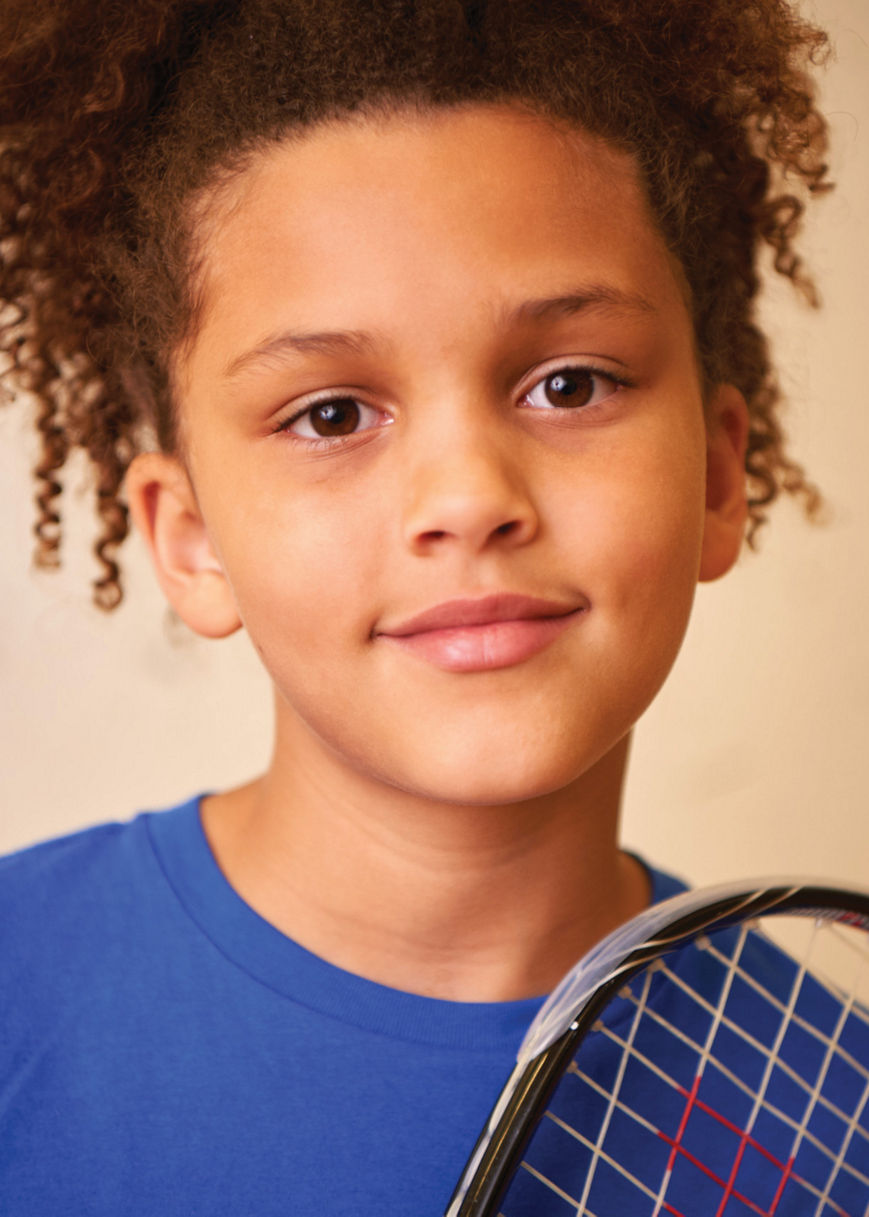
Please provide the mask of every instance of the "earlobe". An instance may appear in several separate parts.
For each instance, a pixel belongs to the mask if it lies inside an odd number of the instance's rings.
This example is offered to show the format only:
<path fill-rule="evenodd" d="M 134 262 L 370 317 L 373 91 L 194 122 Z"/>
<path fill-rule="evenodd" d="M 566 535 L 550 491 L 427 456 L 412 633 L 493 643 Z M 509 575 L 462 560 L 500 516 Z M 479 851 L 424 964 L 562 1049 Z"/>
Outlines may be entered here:
<path fill-rule="evenodd" d="M 187 472 L 177 458 L 161 453 L 146 453 L 136 457 L 127 473 L 126 488 L 131 514 L 148 547 L 160 585 L 173 608 L 191 629 L 205 637 L 225 637 L 239 628 L 241 623 L 232 592 L 210 540 Z"/>
<path fill-rule="evenodd" d="M 724 575 L 736 563 L 744 538 L 748 512 L 745 479 L 745 457 L 749 426 L 748 410 L 744 397 L 733 385 L 721 385 L 715 390 L 707 410 L 707 467 L 705 523 L 699 575 L 700 581 L 711 581 Z"/>

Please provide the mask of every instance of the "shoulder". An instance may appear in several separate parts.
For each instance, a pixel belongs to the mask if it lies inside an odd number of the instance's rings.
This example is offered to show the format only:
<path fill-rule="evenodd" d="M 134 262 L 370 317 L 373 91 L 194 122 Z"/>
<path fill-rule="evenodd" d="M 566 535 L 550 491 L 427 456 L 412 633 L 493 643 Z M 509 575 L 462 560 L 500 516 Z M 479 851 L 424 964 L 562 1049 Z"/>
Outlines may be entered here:
<path fill-rule="evenodd" d="M 41 1058 L 58 1036 L 65 1042 L 96 1027 L 103 1036 L 112 1025 L 113 1010 L 135 1010 L 149 984 L 159 984 L 169 945 L 183 940 L 187 920 L 166 877 L 152 843 L 153 820 L 196 814 L 194 804 L 159 813 L 144 813 L 127 822 L 105 824 L 32 846 L 0 859 L 0 1075 L 15 1076 Z"/>
<path fill-rule="evenodd" d="M 128 822 L 109 823 L 36 844 L 0 858 L 0 934 L 25 918 L 30 925 L 42 913 L 58 920 L 78 906 L 85 907 L 101 894 L 121 882 L 142 851 L 144 840 L 142 817 Z"/>
<path fill-rule="evenodd" d="M 150 839 L 149 821 L 156 815 L 189 814 L 193 807 L 189 803 L 164 813 L 144 813 L 127 822 L 108 823 L 34 845 L 0 858 L 0 983 L 59 972 L 68 973 L 73 960 L 85 967 L 88 956 L 105 958 L 113 949 L 123 951 L 130 942 L 130 926 L 148 918 L 148 905 L 164 897 L 165 884 Z"/>
<path fill-rule="evenodd" d="M 96 859 L 115 849 L 119 839 L 130 832 L 134 821 L 108 823 L 74 832 L 67 835 L 40 842 L 0 857 L 0 899 L 20 887 L 30 888 L 35 883 L 38 888 L 47 880 L 61 873 L 79 873 L 82 866 L 87 867 Z"/>
<path fill-rule="evenodd" d="M 129 853 L 129 837 L 135 833 L 134 822 L 106 824 L 40 843 L 0 858 L 0 942 L 26 929 L 31 936 L 42 916 L 58 920 L 69 914 L 75 906 L 92 900 L 96 887 L 105 887 L 125 853 Z"/>

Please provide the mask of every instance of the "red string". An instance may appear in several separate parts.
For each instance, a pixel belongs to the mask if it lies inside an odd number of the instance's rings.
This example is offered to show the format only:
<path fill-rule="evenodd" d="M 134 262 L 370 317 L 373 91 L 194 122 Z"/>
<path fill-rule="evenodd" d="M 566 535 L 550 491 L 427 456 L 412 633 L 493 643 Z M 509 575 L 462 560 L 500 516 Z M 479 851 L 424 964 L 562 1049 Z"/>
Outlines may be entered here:
<path fill-rule="evenodd" d="M 659 1130 L 658 1135 L 672 1147 L 667 1165 L 667 1174 L 672 1171 L 677 1155 L 681 1155 L 721 1188 L 723 1193 L 715 1217 L 722 1217 L 729 1199 L 734 1198 L 760 1217 L 774 1217 L 788 1179 L 793 1177 L 793 1157 L 784 1163 L 745 1131 L 697 1097 L 701 1076 L 697 1074 L 690 1091 L 680 1086 L 679 1091 L 687 1098 L 675 1137 L 671 1137 Z M 684 1147 L 683 1140 L 691 1112 L 695 1109 L 701 1110 L 738 1137 L 739 1141 L 736 1154 L 727 1180 L 725 1180 Z M 747 1146 L 751 1146 L 781 1172 L 781 1177 L 769 1209 L 763 1209 L 735 1188 L 735 1182 Z M 685 1217 L 678 1210 L 665 1201 L 664 1210 L 675 1217 Z"/>

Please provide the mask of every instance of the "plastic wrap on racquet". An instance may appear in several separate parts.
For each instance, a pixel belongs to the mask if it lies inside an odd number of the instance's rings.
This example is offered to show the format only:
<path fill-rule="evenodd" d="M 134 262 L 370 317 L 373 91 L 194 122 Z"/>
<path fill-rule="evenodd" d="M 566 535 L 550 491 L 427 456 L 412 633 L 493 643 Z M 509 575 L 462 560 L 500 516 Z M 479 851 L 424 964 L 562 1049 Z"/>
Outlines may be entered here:
<path fill-rule="evenodd" d="M 653 906 L 603 940 L 568 974 L 546 1002 L 524 1040 L 515 1068 L 475 1147 L 447 1211 L 447 1217 L 795 1217 L 869 1217 L 869 893 L 798 880 L 766 880 L 691 891 Z"/>

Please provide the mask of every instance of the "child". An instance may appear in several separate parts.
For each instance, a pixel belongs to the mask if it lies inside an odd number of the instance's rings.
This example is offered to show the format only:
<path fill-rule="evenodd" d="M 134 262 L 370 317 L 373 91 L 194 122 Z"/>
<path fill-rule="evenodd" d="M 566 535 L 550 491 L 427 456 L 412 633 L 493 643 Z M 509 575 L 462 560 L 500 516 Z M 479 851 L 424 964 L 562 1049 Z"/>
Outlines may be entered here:
<path fill-rule="evenodd" d="M 619 0 L 413 4 L 259 0 L 114 6 L 79 2 L 14 7 L 4 18 L 3 174 L 5 345 L 20 383 L 41 402 L 40 541 L 48 558 L 57 547 L 56 476 L 73 448 L 85 449 L 97 469 L 101 605 L 118 602 L 127 499 L 174 612 L 207 638 L 247 630 L 275 687 L 275 749 L 266 773 L 248 786 L 35 848 L 4 863 L 0 1191 L 6 1213 L 418 1213 L 440 1212 L 532 1016 L 561 973 L 612 927 L 680 885 L 617 848 L 617 819 L 630 730 L 666 678 L 686 627 L 696 582 L 723 576 L 779 488 L 811 494 L 784 449 L 766 343 L 753 318 L 759 251 L 768 243 L 779 271 L 808 290 L 792 242 L 801 207 L 780 176 L 823 189 L 824 129 L 801 69 L 824 42 L 786 3 Z"/>

